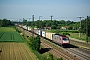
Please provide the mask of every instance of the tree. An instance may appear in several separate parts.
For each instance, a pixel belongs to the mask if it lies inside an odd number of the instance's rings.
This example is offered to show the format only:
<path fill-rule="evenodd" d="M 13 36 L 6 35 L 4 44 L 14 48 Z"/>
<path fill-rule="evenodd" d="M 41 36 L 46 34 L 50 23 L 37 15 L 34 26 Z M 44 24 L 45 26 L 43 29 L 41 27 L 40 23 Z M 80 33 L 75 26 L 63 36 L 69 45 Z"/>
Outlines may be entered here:
<path fill-rule="evenodd" d="M 72 30 L 73 29 L 73 25 L 69 25 L 68 28 L 68 30 Z"/>
<path fill-rule="evenodd" d="M 27 25 L 27 19 L 26 21 L 23 17 L 23 24 L 26 25 Z"/>
<path fill-rule="evenodd" d="M 49 53 L 48 59 L 46 60 L 54 60 L 53 55 Z"/>
<path fill-rule="evenodd" d="M 88 32 L 88 36 L 90 36 L 90 16 L 86 16 L 88 17 L 84 20 L 82 20 L 82 23 L 81 28 L 82 26 L 81 31 L 84 33 L 86 33 L 86 21 L 87 19 L 87 24 L 88 30 L 87 28 Z"/>
<path fill-rule="evenodd" d="M 80 22 L 76 22 L 74 25 L 74 27 L 77 31 L 78 30 L 80 26 Z"/>
<path fill-rule="evenodd" d="M 0 20 L 0 27 L 2 27 L 2 24 L 3 26 L 2 20 Z"/>
<path fill-rule="evenodd" d="M 0 26 L 3 27 L 12 26 L 13 25 L 10 20 L 4 19 L 2 20 L 0 20 Z"/>
<path fill-rule="evenodd" d="M 56 29 L 56 26 L 54 25 L 51 26 L 52 29 Z"/>
<path fill-rule="evenodd" d="M 39 51 L 40 47 L 40 37 L 38 35 L 35 39 L 35 50 Z"/>
<path fill-rule="evenodd" d="M 35 37 L 31 37 L 33 36 L 29 37 L 29 41 L 28 42 L 30 46 L 33 50 L 39 51 L 40 47 L 40 37 L 39 36 Z"/>

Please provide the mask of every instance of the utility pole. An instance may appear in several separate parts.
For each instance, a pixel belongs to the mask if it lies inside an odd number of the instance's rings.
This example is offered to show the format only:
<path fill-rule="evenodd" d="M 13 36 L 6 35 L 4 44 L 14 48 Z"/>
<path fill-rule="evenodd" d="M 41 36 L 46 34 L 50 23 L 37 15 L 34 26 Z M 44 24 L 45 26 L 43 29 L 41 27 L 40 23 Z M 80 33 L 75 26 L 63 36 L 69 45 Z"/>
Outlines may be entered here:
<path fill-rule="evenodd" d="M 86 24 L 86 41 L 88 44 L 88 17 L 87 15 Z"/>
<path fill-rule="evenodd" d="M 30 19 L 29 17 L 29 23 L 30 21 L 31 17 Z"/>
<path fill-rule="evenodd" d="M 30 19 L 29 17 L 29 23 L 30 21 L 31 17 Z"/>
<path fill-rule="evenodd" d="M 32 35 L 34 39 L 34 15 L 32 15 Z"/>
<path fill-rule="evenodd" d="M 50 18 L 51 16 L 51 27 L 52 25 L 52 18 L 53 16 L 51 14 Z M 52 31 L 52 28 L 51 29 Z"/>
<path fill-rule="evenodd" d="M 40 24 L 40 17 L 41 17 L 43 16 L 39 16 L 39 29 L 41 29 Z"/>
<path fill-rule="evenodd" d="M 29 23 L 31 18 L 27 18 L 30 20 L 28 21 L 27 22 L 27 30 L 29 25 L 28 23 Z"/>
<path fill-rule="evenodd" d="M 79 37 L 81 37 L 81 18 L 85 18 L 84 17 L 80 17 L 82 16 L 76 18 L 80 18 L 80 24 L 79 31 L 80 29 L 79 33 Z"/>

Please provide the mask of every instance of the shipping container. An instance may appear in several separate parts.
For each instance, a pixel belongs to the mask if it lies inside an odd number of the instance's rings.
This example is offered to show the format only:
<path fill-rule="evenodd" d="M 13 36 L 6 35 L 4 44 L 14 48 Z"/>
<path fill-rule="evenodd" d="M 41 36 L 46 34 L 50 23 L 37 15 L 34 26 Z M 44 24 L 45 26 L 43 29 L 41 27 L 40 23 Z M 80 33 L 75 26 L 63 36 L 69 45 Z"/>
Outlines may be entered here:
<path fill-rule="evenodd" d="M 34 29 L 34 33 L 36 33 L 37 29 Z"/>
<path fill-rule="evenodd" d="M 24 29 L 27 30 L 27 26 L 23 26 Z"/>
<path fill-rule="evenodd" d="M 42 31 L 42 36 L 45 37 L 46 37 L 46 32 L 44 31 Z"/>
<path fill-rule="evenodd" d="M 36 31 L 36 35 L 37 34 L 41 36 L 42 36 L 42 30 L 37 29 Z"/>
<path fill-rule="evenodd" d="M 39 30 L 37 28 L 36 33 L 37 34 L 39 34 Z"/>
<path fill-rule="evenodd" d="M 39 35 L 42 36 L 42 30 L 39 30 Z"/>
<path fill-rule="evenodd" d="M 31 31 L 31 29 L 32 28 L 28 27 L 28 30 Z"/>
<path fill-rule="evenodd" d="M 47 38 L 51 40 L 52 40 L 53 33 L 54 35 L 55 33 L 46 32 L 46 38 Z"/>

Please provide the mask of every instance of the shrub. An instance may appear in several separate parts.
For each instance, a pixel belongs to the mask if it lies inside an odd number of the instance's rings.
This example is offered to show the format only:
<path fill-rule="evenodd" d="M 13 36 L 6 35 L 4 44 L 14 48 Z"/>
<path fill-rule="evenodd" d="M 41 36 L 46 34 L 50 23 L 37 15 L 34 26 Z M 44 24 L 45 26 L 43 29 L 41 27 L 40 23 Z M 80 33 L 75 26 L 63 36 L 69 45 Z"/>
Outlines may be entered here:
<path fill-rule="evenodd" d="M 73 33 L 79 33 L 79 31 L 77 30 L 60 30 L 60 32 L 64 32 Z"/>
<path fill-rule="evenodd" d="M 62 58 L 58 58 L 57 60 L 64 60 Z"/>
<path fill-rule="evenodd" d="M 29 41 L 28 42 L 30 46 L 33 50 L 39 51 L 40 47 L 40 37 L 39 36 L 35 37 L 31 37 L 33 36 L 29 37 Z"/>
<path fill-rule="evenodd" d="M 61 34 L 66 35 L 71 35 L 67 32 L 64 32 Z"/>
<path fill-rule="evenodd" d="M 54 60 L 53 55 L 49 53 L 48 59 L 46 60 Z"/>

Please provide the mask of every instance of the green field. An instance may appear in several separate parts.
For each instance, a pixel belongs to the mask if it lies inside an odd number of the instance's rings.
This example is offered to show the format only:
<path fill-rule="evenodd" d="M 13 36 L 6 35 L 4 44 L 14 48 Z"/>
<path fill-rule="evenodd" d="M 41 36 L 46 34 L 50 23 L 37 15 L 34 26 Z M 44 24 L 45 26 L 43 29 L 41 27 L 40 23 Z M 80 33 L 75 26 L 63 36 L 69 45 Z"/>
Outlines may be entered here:
<path fill-rule="evenodd" d="M 83 34 L 82 32 L 81 37 L 79 37 L 79 33 L 69 33 L 71 38 L 75 38 L 81 40 L 86 41 L 86 34 Z M 90 37 L 88 37 L 88 42 L 90 42 Z"/>
<path fill-rule="evenodd" d="M 18 32 L 0 32 L 0 41 L 5 42 L 9 42 L 7 41 L 12 42 L 24 42 L 24 39 L 20 36 Z"/>
<path fill-rule="evenodd" d="M 16 31 L 13 27 L 0 27 L 0 42 L 24 42 L 25 40 L 21 37 L 19 33 L 17 32 Z"/>
<path fill-rule="evenodd" d="M 10 27 L 0 27 L 0 32 L 15 32 L 16 30 L 14 28 Z"/>

